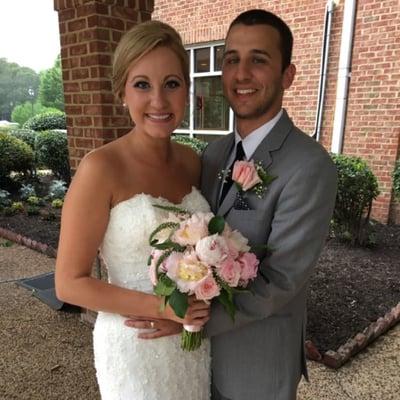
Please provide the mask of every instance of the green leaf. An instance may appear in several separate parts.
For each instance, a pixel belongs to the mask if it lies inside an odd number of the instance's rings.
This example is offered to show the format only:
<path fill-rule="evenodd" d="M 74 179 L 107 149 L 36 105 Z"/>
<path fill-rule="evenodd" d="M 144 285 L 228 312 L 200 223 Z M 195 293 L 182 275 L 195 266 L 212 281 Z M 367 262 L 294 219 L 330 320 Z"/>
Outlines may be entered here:
<path fill-rule="evenodd" d="M 161 209 L 167 211 L 172 212 L 177 214 L 190 215 L 190 213 L 188 210 L 181 208 L 173 206 L 165 206 L 154 204 L 153 203 L 153 207 Z"/>
<path fill-rule="evenodd" d="M 165 275 L 161 275 L 157 284 L 154 289 L 155 294 L 159 295 L 160 296 L 170 296 L 176 289 L 176 284 L 169 277 Z"/>
<path fill-rule="evenodd" d="M 172 251 L 165 251 L 159 258 L 157 261 L 156 266 L 156 271 L 158 277 L 159 269 L 160 265 L 171 255 Z"/>
<path fill-rule="evenodd" d="M 187 249 L 186 248 L 185 246 L 182 246 L 177 243 L 170 241 L 165 241 L 167 242 L 160 243 L 156 243 L 152 245 L 155 248 L 159 250 L 169 250 L 179 252 L 183 252 Z"/>
<path fill-rule="evenodd" d="M 233 301 L 233 297 L 232 292 L 222 289 L 219 297 L 218 298 L 219 302 L 221 303 L 232 320 L 234 323 L 235 318 L 235 314 L 236 310 Z"/>
<path fill-rule="evenodd" d="M 167 222 L 160 224 L 151 234 L 149 238 L 149 242 L 151 246 L 153 246 L 158 242 L 156 238 L 155 240 L 155 236 L 160 232 L 166 229 L 171 230 L 173 230 L 179 227 L 179 223 L 170 222 Z"/>
<path fill-rule="evenodd" d="M 185 294 L 181 292 L 176 288 L 172 293 L 168 301 L 171 307 L 174 311 L 177 316 L 183 319 L 185 315 L 188 307 L 188 303 L 187 294 Z"/>
<path fill-rule="evenodd" d="M 210 221 L 208 225 L 208 229 L 210 234 L 221 234 L 223 231 L 225 226 L 225 222 L 223 217 L 221 216 L 214 216 Z"/>
<path fill-rule="evenodd" d="M 265 170 L 261 169 L 258 172 L 259 175 L 262 181 L 264 186 L 267 186 L 273 181 L 277 178 L 277 176 L 269 175 Z"/>

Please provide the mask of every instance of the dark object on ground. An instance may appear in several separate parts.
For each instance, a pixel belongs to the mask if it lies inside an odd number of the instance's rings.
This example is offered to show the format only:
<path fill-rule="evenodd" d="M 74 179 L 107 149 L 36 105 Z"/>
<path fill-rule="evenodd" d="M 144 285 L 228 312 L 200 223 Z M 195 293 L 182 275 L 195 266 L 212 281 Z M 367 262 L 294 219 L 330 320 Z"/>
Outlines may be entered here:
<path fill-rule="evenodd" d="M 33 295 L 39 299 L 50 307 L 55 310 L 60 310 L 72 312 L 80 312 L 80 308 L 69 304 L 59 300 L 56 296 L 55 291 L 54 272 L 49 272 L 51 273 L 42 274 L 34 277 L 21 279 L 17 281 L 17 284 L 31 291 Z"/>

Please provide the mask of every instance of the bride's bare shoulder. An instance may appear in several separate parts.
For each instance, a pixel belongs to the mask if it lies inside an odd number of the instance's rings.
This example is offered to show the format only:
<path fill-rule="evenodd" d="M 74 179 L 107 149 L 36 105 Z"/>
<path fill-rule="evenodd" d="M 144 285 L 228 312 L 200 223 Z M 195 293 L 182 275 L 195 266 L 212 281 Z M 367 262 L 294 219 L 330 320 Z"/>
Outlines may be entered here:
<path fill-rule="evenodd" d="M 117 176 L 118 176 L 121 168 L 121 154 L 123 151 L 123 138 L 121 138 L 116 140 L 91 151 L 84 156 L 81 161 L 75 175 L 78 176 L 83 175 L 86 179 L 112 180 Z"/>

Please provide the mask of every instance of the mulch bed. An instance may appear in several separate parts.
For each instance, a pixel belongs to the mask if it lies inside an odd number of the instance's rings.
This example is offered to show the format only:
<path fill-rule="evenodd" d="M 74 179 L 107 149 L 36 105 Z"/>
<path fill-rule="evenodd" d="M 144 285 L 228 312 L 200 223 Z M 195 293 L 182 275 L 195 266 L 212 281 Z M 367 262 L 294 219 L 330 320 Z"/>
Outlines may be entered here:
<path fill-rule="evenodd" d="M 400 320 L 400 225 L 389 225 L 375 224 L 377 243 L 373 248 L 355 248 L 331 238 L 327 242 L 311 280 L 308 308 L 307 340 L 309 357 L 335 368 L 339 367 L 353 355 L 366 346 L 378 336 Z M 40 216 L 27 216 L 22 213 L 12 216 L 0 215 L 0 228 L 15 232 L 55 249 L 58 243 L 59 221 L 46 221 Z"/>

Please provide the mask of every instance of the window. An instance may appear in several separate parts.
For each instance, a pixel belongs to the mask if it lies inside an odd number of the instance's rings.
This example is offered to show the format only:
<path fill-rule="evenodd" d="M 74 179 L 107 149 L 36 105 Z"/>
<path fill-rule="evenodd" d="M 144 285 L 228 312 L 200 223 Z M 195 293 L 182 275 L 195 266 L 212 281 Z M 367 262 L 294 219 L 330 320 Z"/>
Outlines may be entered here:
<path fill-rule="evenodd" d="M 233 113 L 223 95 L 221 77 L 221 72 L 223 52 L 223 43 L 216 43 L 214 44 L 193 46 L 187 49 L 190 57 L 190 76 L 191 80 L 190 97 L 190 104 L 187 106 L 184 119 L 181 125 L 176 131 L 176 133 L 185 133 L 191 136 L 198 135 L 220 135 L 230 133 L 233 129 Z"/>

